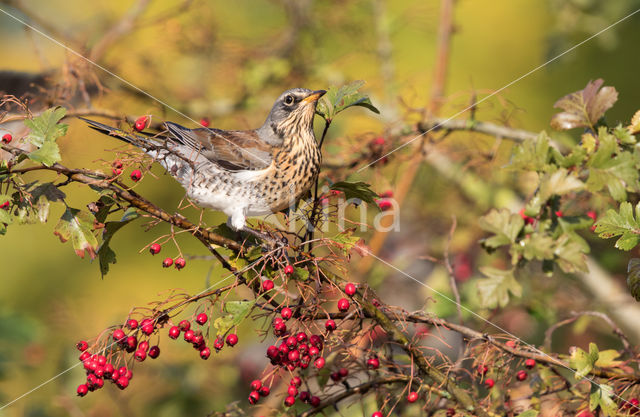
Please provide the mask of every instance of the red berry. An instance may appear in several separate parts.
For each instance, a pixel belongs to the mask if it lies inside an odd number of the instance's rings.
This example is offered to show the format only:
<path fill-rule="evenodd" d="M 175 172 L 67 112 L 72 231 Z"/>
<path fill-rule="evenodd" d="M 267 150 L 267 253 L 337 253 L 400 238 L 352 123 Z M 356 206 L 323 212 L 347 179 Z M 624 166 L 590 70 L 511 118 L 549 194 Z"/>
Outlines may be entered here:
<path fill-rule="evenodd" d="M 8 133 L 7 133 L 2 136 L 2 143 L 7 144 L 11 142 L 12 140 L 12 135 Z"/>
<path fill-rule="evenodd" d="M 321 402 L 320 398 L 316 396 L 312 396 L 310 399 L 310 405 L 315 408 L 319 406 Z"/>
<path fill-rule="evenodd" d="M 337 327 L 335 321 L 331 319 L 328 319 L 325 323 L 325 327 L 327 331 L 334 331 L 336 328 Z"/>
<path fill-rule="evenodd" d="M 152 255 L 154 255 L 160 252 L 162 247 L 161 246 L 160 244 L 156 243 L 155 243 L 150 246 L 149 250 Z"/>
<path fill-rule="evenodd" d="M 555 217 L 563 217 L 563 212 L 560 210 L 556 210 L 554 214 L 557 216 Z"/>
<path fill-rule="evenodd" d="M 117 159 L 112 162 L 112 167 L 117 168 L 115 169 L 120 169 L 124 166 L 123 165 L 121 161 Z"/>
<path fill-rule="evenodd" d="M 587 216 L 591 218 L 594 222 L 597 220 L 597 213 L 594 211 L 588 211 L 587 214 Z"/>
<path fill-rule="evenodd" d="M 379 195 L 383 198 L 392 198 L 394 194 L 392 190 L 388 190 L 383 192 Z"/>
<path fill-rule="evenodd" d="M 205 128 L 210 126 L 210 120 L 206 117 L 204 117 L 200 119 L 200 125 Z"/>
<path fill-rule="evenodd" d="M 519 381 L 524 381 L 527 377 L 528 375 L 526 371 L 522 370 L 521 370 L 517 372 L 516 377 Z"/>
<path fill-rule="evenodd" d="M 311 335 L 311 338 L 310 336 L 309 340 L 310 345 L 317 347 L 318 349 L 322 349 L 323 344 L 323 340 L 320 336 L 316 335 Z"/>
<path fill-rule="evenodd" d="M 488 372 L 488 368 L 487 365 L 479 365 L 477 369 L 477 373 L 484 376 Z"/>
<path fill-rule="evenodd" d="M 205 360 L 209 358 L 211 353 L 210 348 L 206 347 L 201 350 L 200 351 L 200 357 Z"/>
<path fill-rule="evenodd" d="M 287 307 L 284 307 L 281 311 L 281 316 L 283 320 L 287 320 L 291 318 L 293 313 L 291 309 Z"/>
<path fill-rule="evenodd" d="M 300 399 L 304 402 L 308 402 L 309 401 L 311 396 L 310 395 L 309 391 L 304 391 L 299 394 Z"/>
<path fill-rule="evenodd" d="M 103 372 L 104 377 L 106 378 L 110 378 L 113 374 L 115 370 L 113 365 L 111 363 L 107 363 L 104 367 Z"/>
<path fill-rule="evenodd" d="M 419 396 L 417 392 L 410 392 L 407 396 L 407 400 L 409 403 L 413 403 L 417 401 Z"/>
<path fill-rule="evenodd" d="M 283 323 L 285 322 L 280 322 L 276 324 L 274 324 L 274 334 L 277 336 L 282 336 L 286 333 L 287 329 L 285 324 Z"/>
<path fill-rule="evenodd" d="M 257 391 L 261 388 L 262 384 L 261 380 L 253 380 L 250 385 L 250 387 L 253 391 Z"/>
<path fill-rule="evenodd" d="M 125 342 L 127 349 L 133 351 L 137 346 L 138 342 L 136 337 L 134 336 L 130 336 L 128 337 L 127 337 Z"/>
<path fill-rule="evenodd" d="M 112 171 L 113 175 L 116 176 L 120 175 L 122 173 L 122 169 L 117 168 L 113 168 Z"/>
<path fill-rule="evenodd" d="M 137 120 L 136 118 L 135 124 L 134 126 L 137 131 L 141 131 L 145 129 L 147 127 L 150 120 L 149 116 L 140 116 Z"/>
<path fill-rule="evenodd" d="M 307 336 L 306 333 L 302 332 L 300 332 L 296 334 L 296 339 L 298 343 L 302 343 L 306 341 L 307 340 Z"/>
<path fill-rule="evenodd" d="M 147 355 L 146 351 L 139 349 L 135 351 L 134 357 L 137 361 L 141 362 L 145 360 Z"/>
<path fill-rule="evenodd" d="M 516 342 L 512 340 L 508 340 L 505 344 L 506 346 L 511 348 L 514 349 L 516 348 Z"/>
<path fill-rule="evenodd" d="M 291 362 L 295 362 L 299 360 L 300 358 L 300 354 L 298 350 L 291 350 L 288 354 L 288 360 Z"/>
<path fill-rule="evenodd" d="M 355 284 L 351 283 L 347 283 L 344 290 L 347 295 L 349 296 L 353 296 L 356 292 L 356 288 Z"/>
<path fill-rule="evenodd" d="M 169 257 L 168 257 L 163 260 L 163 267 L 166 268 L 171 267 L 173 263 L 173 259 Z"/>
<path fill-rule="evenodd" d="M 287 394 L 290 396 L 296 397 L 298 394 L 298 390 L 296 386 L 292 385 L 290 385 L 287 390 Z"/>
<path fill-rule="evenodd" d="M 113 333 L 113 339 L 118 342 L 124 342 L 125 336 L 126 336 L 123 330 L 121 329 L 116 329 Z"/>
<path fill-rule="evenodd" d="M 133 319 L 129 319 L 126 324 L 129 329 L 131 330 L 135 330 L 138 326 L 139 324 L 137 320 Z"/>
<path fill-rule="evenodd" d="M 349 300 L 346 299 L 346 298 L 342 298 L 338 300 L 337 304 L 338 310 L 342 312 L 346 312 L 349 308 L 350 305 Z"/>
<path fill-rule="evenodd" d="M 256 404 L 259 400 L 260 399 L 260 395 L 257 390 L 254 390 L 249 394 L 248 399 L 250 404 L 252 405 Z"/>
<path fill-rule="evenodd" d="M 272 280 L 268 279 L 267 278 L 264 282 L 263 280 L 262 287 L 263 291 L 269 291 L 273 289 L 274 288 L 274 284 Z"/>
<path fill-rule="evenodd" d="M 448 417 L 452 417 L 455 416 L 456 413 L 455 409 L 451 408 L 448 408 L 446 412 L 446 416 Z"/>
<path fill-rule="evenodd" d="M 290 407 L 294 405 L 296 400 L 294 396 L 287 396 L 284 401 L 284 405 L 287 407 Z"/>
<path fill-rule="evenodd" d="M 190 343 L 192 343 L 195 336 L 195 332 L 192 330 L 187 330 L 184 334 L 183 339 L 184 337 L 184 340 Z"/>
<path fill-rule="evenodd" d="M 535 219 L 525 214 L 525 208 L 521 209 L 519 213 L 526 225 L 535 223 Z"/>
<path fill-rule="evenodd" d="M 85 341 L 79 341 L 76 345 L 77 349 L 82 352 L 86 351 L 88 348 L 88 343 Z"/>
<path fill-rule="evenodd" d="M 91 356 L 90 352 L 86 351 L 85 351 L 79 356 L 79 360 L 82 362 L 83 362 L 91 357 Z"/>
<path fill-rule="evenodd" d="M 336 382 L 340 380 L 341 378 L 340 374 L 338 372 L 334 372 L 330 374 L 330 378 L 334 381 Z"/>
<path fill-rule="evenodd" d="M 633 397 L 629 400 L 629 403 L 633 406 L 639 406 L 640 404 L 640 400 L 637 399 L 639 398 Z"/>
<path fill-rule="evenodd" d="M 290 385 L 297 386 L 295 387 L 300 387 L 302 384 L 302 380 L 299 376 L 295 376 L 291 379 L 290 384 Z"/>
<path fill-rule="evenodd" d="M 185 259 L 181 257 L 178 257 L 175 261 L 175 268 L 179 270 L 183 269 L 185 267 L 186 263 Z"/>
<path fill-rule="evenodd" d="M 232 333 L 228 335 L 226 339 L 226 344 L 232 347 L 236 345 L 238 342 L 238 337 L 236 334 Z"/>
<path fill-rule="evenodd" d="M 154 332 L 155 328 L 153 322 L 151 322 L 143 325 L 142 324 L 141 330 L 144 334 L 149 335 L 150 335 Z"/>
<path fill-rule="evenodd" d="M 145 340 L 145 341 L 140 342 L 138 346 L 138 349 L 143 350 L 146 352 L 149 350 L 149 342 Z"/>
<path fill-rule="evenodd" d="M 286 340 L 286 344 L 288 347 L 293 349 L 294 348 L 297 346 L 298 342 L 297 338 L 293 336 L 289 336 Z"/>
<path fill-rule="evenodd" d="M 207 314 L 203 313 L 199 313 L 196 318 L 196 322 L 201 325 L 203 325 L 207 322 L 208 318 Z"/>
<path fill-rule="evenodd" d="M 259 392 L 260 396 L 265 397 L 267 397 L 270 393 L 270 389 L 268 386 L 264 386 L 264 384 L 259 390 Z"/>
<path fill-rule="evenodd" d="M 268 358 L 273 359 L 278 356 L 279 352 L 278 348 L 276 346 L 272 345 L 267 348 L 266 354 Z"/>
<path fill-rule="evenodd" d="M 536 365 L 536 361 L 533 359 L 527 359 L 525 362 L 525 367 L 529 369 L 531 369 Z"/>
<path fill-rule="evenodd" d="M 181 331 L 186 331 L 190 329 L 190 322 L 186 320 L 181 320 L 178 325 Z"/>
<path fill-rule="evenodd" d="M 385 144 L 386 141 L 385 141 L 384 137 L 380 137 L 382 136 L 376 138 L 371 142 L 375 145 L 381 146 Z"/>
<path fill-rule="evenodd" d="M 314 357 L 318 355 L 319 353 L 319 349 L 317 347 L 313 346 L 309 348 L 309 355 L 312 357 Z"/>
<path fill-rule="evenodd" d="M 177 339 L 179 337 L 180 333 L 180 328 L 177 326 L 172 326 L 169 330 L 169 337 L 173 339 Z"/>
<path fill-rule="evenodd" d="M 77 387 L 77 395 L 81 397 L 85 396 L 88 392 L 88 387 L 86 384 L 82 384 Z"/>
<path fill-rule="evenodd" d="M 159 356 L 160 352 L 160 350 L 158 346 L 156 345 L 154 346 L 153 346 L 149 349 L 148 356 L 153 359 L 157 358 Z"/>
<path fill-rule="evenodd" d="M 117 386 L 121 389 L 126 389 L 129 384 L 129 379 L 124 376 L 120 376 L 117 380 L 116 382 Z"/>
<path fill-rule="evenodd" d="M 372 357 L 367 360 L 367 367 L 374 370 L 379 368 L 380 362 L 379 364 L 379 359 L 376 357 Z"/>
<path fill-rule="evenodd" d="M 0 204 L 0 209 L 3 209 L 8 211 L 10 206 L 10 202 L 8 201 L 3 202 L 5 203 Z"/>
<path fill-rule="evenodd" d="M 383 416 L 382 412 L 378 411 L 377 411 L 373 413 L 371 417 L 383 417 Z"/>
<path fill-rule="evenodd" d="M 314 362 L 314 364 L 317 369 L 321 369 L 323 368 L 325 364 L 325 359 L 322 357 L 318 357 Z"/>
<path fill-rule="evenodd" d="M 491 389 L 495 384 L 495 381 L 491 378 L 487 378 L 484 382 L 485 385 L 487 389 Z"/>
<path fill-rule="evenodd" d="M 214 342 L 214 349 L 215 347 L 216 351 L 220 351 L 223 348 L 224 344 L 222 339 L 221 338 L 217 338 Z"/>
<path fill-rule="evenodd" d="M 140 180 L 142 176 L 142 174 L 140 170 L 136 169 L 131 172 L 130 177 L 134 182 L 136 182 Z"/>
<path fill-rule="evenodd" d="M 381 211 L 386 211 L 392 208 L 392 204 L 391 201 L 384 199 L 386 200 L 378 200 L 377 202 L 379 207 Z"/>
<path fill-rule="evenodd" d="M 294 270 L 294 267 L 291 265 L 286 265 L 285 269 L 284 267 L 284 272 L 286 275 L 290 275 L 293 274 Z"/>
<path fill-rule="evenodd" d="M 349 370 L 345 368 L 340 368 L 338 371 L 339 374 L 341 378 L 348 376 Z"/>

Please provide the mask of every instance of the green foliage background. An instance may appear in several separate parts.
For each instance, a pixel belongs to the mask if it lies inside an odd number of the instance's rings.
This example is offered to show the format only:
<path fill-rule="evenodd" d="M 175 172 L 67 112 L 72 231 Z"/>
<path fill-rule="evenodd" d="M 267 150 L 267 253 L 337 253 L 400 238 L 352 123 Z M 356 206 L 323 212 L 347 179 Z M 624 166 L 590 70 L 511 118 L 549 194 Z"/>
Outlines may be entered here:
<path fill-rule="evenodd" d="M 208 115 L 216 128 L 250 128 L 261 124 L 277 94 L 289 87 L 323 88 L 359 79 L 366 80 L 365 89 L 381 112 L 379 117 L 360 109 L 335 120 L 327 140 L 324 157 L 349 158 L 340 151 L 364 146 L 363 132 L 382 132 L 389 122 L 398 125 L 419 120 L 414 113 L 405 117 L 399 98 L 410 108 L 422 108 L 428 103 L 434 64 L 439 1 L 308 1 L 308 21 L 290 47 L 286 38 L 295 27 L 291 1 L 243 0 L 234 2 L 196 1 L 174 16 L 136 30 L 110 48 L 102 63 L 111 71 L 197 120 Z M 226 273 L 209 262 L 190 260 L 185 271 L 160 268 L 161 259 L 139 251 L 166 227 L 146 234 L 139 223 L 126 227 L 111 241 L 119 256 L 108 277 L 101 279 L 97 263 L 80 259 L 53 235 L 54 221 L 12 228 L 0 240 L 0 405 L 11 400 L 77 362 L 74 343 L 126 318 L 129 306 L 146 304 L 167 288 L 180 287 L 193 294 Z M 469 105 L 474 90 L 481 98 L 545 62 L 551 55 L 597 31 L 637 7 L 638 1 L 620 1 L 614 6 L 578 5 L 568 1 L 500 0 L 490 2 L 458 1 L 447 89 L 448 100 L 440 114 L 446 117 Z M 78 367 L 1 412 L 6 416 L 119 415 L 200 415 L 221 410 L 234 400 L 246 401 L 246 383 L 264 367 L 263 347 L 252 344 L 256 341 L 251 329 L 241 329 L 239 346 L 203 363 L 191 350 L 163 338 L 161 360 L 139 367 L 131 387 L 125 393 L 102 392 L 77 401 L 73 393 L 83 373 Z M 591 79 L 602 78 L 620 92 L 618 104 L 606 114 L 611 125 L 628 119 L 640 106 L 637 72 L 640 56 L 634 50 L 640 40 L 636 17 L 541 69 L 478 107 L 476 118 L 535 131 L 547 129 L 557 97 L 582 88 Z M 453 212 L 460 224 L 452 243 L 452 252 L 477 252 L 482 232 L 477 222 L 492 206 L 501 207 L 503 194 L 498 192 L 474 205 L 463 191 L 440 176 L 432 167 L 424 166 L 401 212 L 402 228 L 388 242 L 385 257 L 401 268 L 413 268 L 429 278 L 433 286 L 446 282 L 434 271 L 418 265 L 417 256 L 442 252 Z M 94 2 L 71 1 L 24 1 L 25 6 L 42 20 L 90 46 L 129 8 L 130 1 Z M 0 14 L 2 70 L 38 71 L 61 67 L 66 58 L 77 59 L 35 33 L 26 33 L 20 24 Z M 441 148 L 459 161 L 468 162 L 485 182 L 499 184 L 527 195 L 527 181 L 499 168 L 505 165 L 512 145 L 489 138 L 452 135 Z M 523 297 L 513 309 L 509 328 L 527 340 L 539 341 L 542 330 L 557 318 L 544 300 L 552 302 L 553 283 L 532 284 L 523 282 Z M 81 123 L 71 120 L 68 135 L 58 141 L 66 165 L 107 169 L 116 142 L 94 134 Z M 181 117 L 148 98 L 130 93 L 121 83 L 95 69 L 96 73 L 110 90 L 94 104 L 130 114 L 152 114 L 192 126 Z M 156 168 L 157 180 L 149 176 L 135 189 L 166 209 L 176 208 L 184 192 Z M 406 294 L 416 291 L 406 279 L 377 265 L 368 279 L 373 286 L 392 281 L 389 303 L 421 304 Z M 393 187 L 405 163 L 399 155 L 385 168 L 353 177 L 372 183 L 378 192 Z M 623 274 L 627 255 L 612 250 L 612 240 L 592 246 L 599 261 L 611 271 Z M 392 78 L 386 78 L 378 54 L 380 30 L 388 30 L 392 47 Z M 70 205 L 82 208 L 93 196 L 75 184 L 66 189 Z M 185 254 L 206 255 L 194 239 L 179 240 Z M 163 2 L 152 2 L 146 14 L 150 17 L 172 8 Z M 576 328 L 561 343 L 587 345 Z M 204 220 L 213 225 L 225 220 L 218 213 L 207 213 Z M 471 289 L 461 288 L 466 302 L 477 305 Z M 441 301 L 436 312 L 446 315 L 455 309 Z M 569 31 L 563 21 L 567 15 L 580 17 Z M 161 255 L 175 255 L 168 244 Z M 587 340 L 607 337 L 592 333 Z M 57 219 L 61 212 L 51 212 L 50 219 Z M 590 13 L 600 19 L 583 18 Z"/>

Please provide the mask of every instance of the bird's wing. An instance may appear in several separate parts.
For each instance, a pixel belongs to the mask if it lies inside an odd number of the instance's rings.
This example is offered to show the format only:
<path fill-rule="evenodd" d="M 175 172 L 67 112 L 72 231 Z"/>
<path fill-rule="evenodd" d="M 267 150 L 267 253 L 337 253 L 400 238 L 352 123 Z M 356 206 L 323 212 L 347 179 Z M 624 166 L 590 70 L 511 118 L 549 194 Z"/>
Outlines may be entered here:
<path fill-rule="evenodd" d="M 274 147 L 261 140 L 255 131 L 229 131 L 205 128 L 189 129 L 171 122 L 165 123 L 170 135 L 170 139 L 191 149 L 222 168 L 230 171 L 259 170 L 269 167 L 272 163 Z"/>

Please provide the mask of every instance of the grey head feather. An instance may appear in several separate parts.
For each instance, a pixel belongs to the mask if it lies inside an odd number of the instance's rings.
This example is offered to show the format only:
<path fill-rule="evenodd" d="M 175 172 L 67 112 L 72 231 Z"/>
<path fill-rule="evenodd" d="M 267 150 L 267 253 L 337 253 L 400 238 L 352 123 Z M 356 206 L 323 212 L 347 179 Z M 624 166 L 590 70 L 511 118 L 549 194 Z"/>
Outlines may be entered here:
<path fill-rule="evenodd" d="M 281 146 L 284 140 L 281 132 L 279 132 L 277 128 L 280 122 L 286 120 L 290 113 L 297 108 L 301 100 L 309 95 L 313 91 L 305 88 L 293 88 L 284 92 L 278 97 L 264 123 L 261 127 L 256 130 L 261 139 L 274 146 Z"/>

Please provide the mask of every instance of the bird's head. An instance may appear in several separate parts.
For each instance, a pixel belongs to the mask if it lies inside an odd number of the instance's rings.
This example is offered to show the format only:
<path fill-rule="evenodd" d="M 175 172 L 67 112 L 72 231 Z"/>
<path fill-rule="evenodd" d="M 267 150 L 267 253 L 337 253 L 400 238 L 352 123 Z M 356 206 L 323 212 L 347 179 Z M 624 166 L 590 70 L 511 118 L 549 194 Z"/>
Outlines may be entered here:
<path fill-rule="evenodd" d="M 302 88 L 295 88 L 286 91 L 279 96 L 272 108 L 263 126 L 260 130 L 269 136 L 277 136 L 281 141 L 283 136 L 288 136 L 302 131 L 306 129 L 312 129 L 312 124 L 318 99 L 323 96 L 326 92 L 325 90 L 318 90 L 314 91 Z"/>

